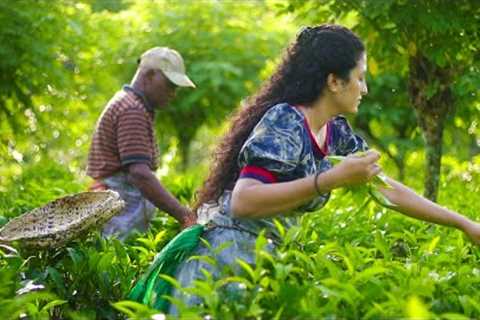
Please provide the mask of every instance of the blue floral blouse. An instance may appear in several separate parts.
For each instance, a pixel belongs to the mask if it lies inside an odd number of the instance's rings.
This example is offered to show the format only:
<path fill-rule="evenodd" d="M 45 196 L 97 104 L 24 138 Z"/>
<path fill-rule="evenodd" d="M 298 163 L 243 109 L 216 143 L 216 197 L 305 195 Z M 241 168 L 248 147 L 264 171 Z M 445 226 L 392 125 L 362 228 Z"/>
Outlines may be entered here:
<path fill-rule="evenodd" d="M 344 156 L 359 151 L 364 151 L 368 148 L 366 142 L 353 132 L 346 119 L 342 116 L 338 116 L 327 123 L 327 129 L 326 144 L 322 147 L 318 146 L 306 119 L 299 109 L 286 103 L 276 105 L 268 111 L 254 129 L 240 151 L 238 161 L 241 171 L 240 178 L 254 178 L 266 183 L 290 181 L 328 170 L 333 166 L 325 157 L 327 154 Z M 324 205 L 329 198 L 329 194 L 325 194 L 318 197 L 299 210 L 310 211 L 318 209 Z"/>

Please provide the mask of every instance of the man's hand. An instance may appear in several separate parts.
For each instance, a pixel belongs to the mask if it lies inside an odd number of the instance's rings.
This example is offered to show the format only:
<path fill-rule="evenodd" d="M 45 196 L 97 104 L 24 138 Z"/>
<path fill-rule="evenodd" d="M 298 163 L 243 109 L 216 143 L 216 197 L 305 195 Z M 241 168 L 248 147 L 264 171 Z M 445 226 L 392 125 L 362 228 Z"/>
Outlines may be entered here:
<path fill-rule="evenodd" d="M 181 224 L 181 228 L 184 229 L 188 227 L 197 223 L 197 218 L 196 214 L 192 211 L 188 210 L 182 221 L 180 222 Z"/>
<path fill-rule="evenodd" d="M 153 203 L 159 209 L 166 212 L 176 219 L 184 227 L 190 226 L 196 222 L 196 215 L 183 205 L 169 192 L 162 186 L 160 182 L 147 165 L 143 163 L 134 163 L 128 166 L 128 180 L 141 191 L 142 195 Z"/>

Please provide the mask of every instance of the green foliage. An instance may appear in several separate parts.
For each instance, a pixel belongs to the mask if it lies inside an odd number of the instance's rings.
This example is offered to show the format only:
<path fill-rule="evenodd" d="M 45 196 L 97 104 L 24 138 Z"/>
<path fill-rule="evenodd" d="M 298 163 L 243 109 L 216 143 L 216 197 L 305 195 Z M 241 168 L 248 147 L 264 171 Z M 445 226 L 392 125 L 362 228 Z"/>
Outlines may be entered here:
<path fill-rule="evenodd" d="M 149 265 L 158 251 L 178 232 L 178 225 L 170 218 L 159 215 L 149 232 L 140 236 L 135 234 L 124 244 L 115 239 L 107 240 L 100 238 L 98 234 L 91 234 L 87 238 L 75 240 L 56 250 L 34 251 L 23 249 L 18 254 L 15 249 L 0 245 L 0 278 L 5 284 L 0 291 L 0 316 L 6 319 L 18 318 L 21 313 L 33 319 L 48 319 L 48 317 L 82 319 L 118 319 L 120 307 L 112 303 L 126 298 L 135 280 Z M 22 167 L 19 175 L 9 175 L 0 195 L 0 216 L 3 224 L 13 217 L 67 194 L 84 191 L 86 186 L 78 181 L 77 175 L 60 165 L 53 162 L 43 162 Z M 190 199 L 194 187 L 192 182 L 193 176 L 182 178 L 177 175 L 176 184 L 184 183 L 177 193 L 178 198 L 183 194 Z"/>
<path fill-rule="evenodd" d="M 197 294 L 205 301 L 203 305 L 187 308 L 179 304 L 182 317 L 192 316 L 228 319 L 244 318 L 280 319 L 293 318 L 300 319 L 323 318 L 395 318 L 399 317 L 474 318 L 480 316 L 477 287 L 479 270 L 477 266 L 480 257 L 478 249 L 465 240 L 459 231 L 442 227 L 434 227 L 415 220 L 409 219 L 372 204 L 359 208 L 364 199 L 361 194 L 344 194 L 336 191 L 327 207 L 318 212 L 304 216 L 300 227 L 282 231 L 284 242 L 274 253 L 265 249 L 266 239 L 262 236 L 257 240 L 256 263 L 253 267 L 238 260 L 242 273 L 228 267 L 217 280 L 206 274 L 206 281 L 196 281 L 193 287 L 184 291 Z M 480 177 L 474 164 L 469 165 L 468 172 L 475 172 L 471 178 L 471 188 L 465 190 L 461 186 L 460 172 L 466 173 L 457 163 L 457 173 L 449 176 L 447 190 L 459 202 L 470 202 L 478 197 L 476 190 Z M 469 205 L 466 214 L 478 216 L 478 205 Z M 232 283 L 236 289 L 232 291 Z"/>
<path fill-rule="evenodd" d="M 61 40 L 56 32 L 64 21 L 57 7 L 53 6 L 47 1 L 37 1 L 34 7 L 30 1 L 8 1 L 0 3 L 0 20 L 2 27 L 0 34 L 0 39 L 3 45 L 0 51 L 0 113 L 1 117 L 10 120 L 10 129 L 15 130 L 15 125 L 18 125 L 17 119 L 14 115 L 27 109 L 33 107 L 32 96 L 43 91 L 49 83 L 61 81 L 63 77 L 59 69 L 61 65 L 57 55 L 61 53 L 56 51 Z"/>
<path fill-rule="evenodd" d="M 437 318 L 480 317 L 478 284 L 480 252 L 458 231 L 444 227 L 438 227 L 404 217 L 370 202 L 363 206 L 365 199 L 362 193 L 344 193 L 340 191 L 334 193 L 328 205 L 320 211 L 304 215 L 299 226 L 288 230 L 278 227 L 284 241 L 274 252 L 266 249 L 267 240 L 263 235 L 257 239 L 256 265 L 249 265 L 239 260 L 238 265 L 226 267 L 219 279 L 205 273 L 206 278 L 184 291 L 199 295 L 205 303 L 192 307 L 178 305 L 183 318 L 199 318 L 209 317 L 223 319 L 249 318 L 270 319 L 326 317 L 339 318 L 378 318 L 428 316 Z M 4 246 L 0 247 L 0 278 L 4 284 L 0 291 L 0 314 L 6 319 L 24 313 L 34 319 L 46 319 L 50 317 L 80 319 L 119 319 L 126 317 L 133 319 L 163 318 L 160 312 L 125 299 L 133 284 L 148 267 L 154 257 L 178 231 L 178 226 L 169 219 L 158 217 L 149 232 L 142 235 L 135 235 L 123 244 L 115 240 L 103 240 L 95 233 L 85 239 L 72 242 L 65 247 L 54 251 L 16 253 L 14 249 Z M 445 196 L 440 198 L 440 202 L 473 218 L 479 218 L 480 158 L 470 162 L 459 163 L 454 157 L 446 157 L 442 183 Z M 28 185 L 43 175 L 46 184 L 55 182 L 59 189 L 70 192 L 72 175 L 52 164 L 42 171 L 38 168 L 25 169 L 22 176 L 15 180 L 20 185 Z M 7 183 L 8 206 L 33 202 L 26 209 L 40 205 L 50 197 L 62 196 L 61 191 L 36 201 L 29 193 L 11 193 L 18 184 Z M 408 183 L 418 187 L 419 183 L 413 174 L 420 169 L 422 157 L 411 155 L 417 162 L 409 162 L 406 178 Z M 193 180 L 193 190 L 200 182 L 193 176 L 183 175 L 178 185 Z M 198 257 L 215 264 L 214 256 L 220 249 L 212 251 L 212 257 Z M 19 214 L 23 209 L 10 210 L 11 215 Z M 177 174 L 172 172 L 165 180 L 169 180 Z M 176 279 L 166 277 L 174 286 Z M 179 188 L 179 193 L 191 194 Z M 387 171 L 392 168 L 386 161 Z"/>
<path fill-rule="evenodd" d="M 56 295 L 44 291 L 44 286 L 29 280 L 18 281 L 18 275 L 27 270 L 26 261 L 20 257 L 18 253 L 15 249 L 5 245 L 0 245 L 0 278 L 2 285 L 0 289 L 0 316 L 4 319 L 17 319 L 22 316 L 27 316 L 32 319 L 48 319 L 53 309 L 57 306 L 63 305 L 66 301 L 58 299 Z"/>
<path fill-rule="evenodd" d="M 221 121 L 252 92 L 269 72 L 292 31 L 289 17 L 276 16 L 270 1 L 111 1 L 95 0 L 50 2 L 46 1 L 7 0 L 0 4 L 1 39 L 0 58 L 0 225 L 20 214 L 67 194 L 84 191 L 87 185 L 84 175 L 87 148 L 95 122 L 106 102 L 133 74 L 139 54 L 151 46 L 166 45 L 179 50 L 185 58 L 188 72 L 199 87 L 195 90 L 180 90 L 174 105 L 158 113 L 158 131 L 164 159 L 159 175 L 163 184 L 187 205 L 193 202 L 194 193 L 207 171 L 202 159 L 222 131 Z M 479 274 L 479 251 L 456 230 L 428 225 L 402 216 L 365 200 L 365 194 L 335 192 L 326 209 L 303 216 L 300 227 L 281 231 L 285 241 L 274 253 L 265 249 L 265 237 L 258 238 L 256 264 L 252 266 L 240 261 L 217 279 L 206 273 L 206 279 L 185 290 L 203 297 L 204 303 L 194 307 L 178 306 L 184 318 L 198 319 L 274 318 L 369 318 L 428 317 L 454 319 L 480 317 Z M 365 97 L 355 124 L 386 156 L 381 163 L 391 173 L 396 165 L 409 186 L 421 190 L 423 152 L 419 150 L 419 134 L 408 96 L 408 57 L 421 50 L 439 67 L 454 65 L 452 88 L 458 113 L 451 117 L 447 137 L 447 155 L 443 162 L 439 202 L 478 220 L 480 208 L 480 158 L 472 158 L 479 134 L 478 63 L 474 53 L 478 51 L 478 22 L 478 5 L 473 1 L 448 2 L 438 1 L 293 1 L 277 3 L 277 7 L 295 12 L 302 24 L 338 21 L 355 28 L 366 41 L 369 52 L 369 96 Z M 163 319 L 158 311 L 125 299 L 133 284 L 148 267 L 156 255 L 179 230 L 178 224 L 160 212 L 148 233 L 134 235 L 124 243 L 102 239 L 95 233 L 54 251 L 25 252 L 0 244 L 0 318 L 5 319 L 24 317 L 31 319 Z M 197 140 L 190 169 L 183 174 L 173 170 L 195 136 Z M 429 98 L 439 89 L 437 81 L 424 90 Z M 175 278 L 166 278 L 175 286 Z M 470 151 L 464 146 L 471 141 Z"/>
<path fill-rule="evenodd" d="M 24 0 L 2 3 L 0 19 L 3 26 L 0 37 L 6 45 L 0 52 L 0 69 L 2 76 L 0 80 L 0 145 L 2 153 L 0 165 L 37 161 L 39 151 L 75 167 L 85 167 L 85 156 L 95 123 L 104 106 L 121 85 L 130 81 L 136 68 L 136 62 L 141 53 L 154 46 L 167 46 L 177 49 L 185 59 L 188 73 L 197 85 L 197 90 L 179 90 L 177 99 L 169 108 L 158 113 L 158 129 L 160 144 L 166 149 L 173 137 L 179 141 L 180 154 L 186 166 L 191 142 L 201 126 L 216 126 L 260 83 L 259 75 L 269 61 L 276 58 L 287 41 L 288 19 L 276 17 L 265 2 L 248 2 L 162 1 L 148 2 L 87 0 L 79 2 L 62 1 L 53 6 L 46 1 L 36 1 L 34 5 Z"/>
<path fill-rule="evenodd" d="M 150 30 L 136 45 L 136 55 L 146 48 L 153 45 L 165 45 L 177 49 L 185 59 L 188 73 L 197 85 L 196 90 L 182 90 L 178 92 L 176 101 L 164 111 L 159 113 L 162 124 L 159 128 L 160 136 L 167 138 L 173 135 L 179 139 L 182 157 L 187 157 L 190 144 L 201 125 L 215 125 L 239 105 L 241 99 L 248 95 L 260 82 L 259 73 L 265 67 L 268 60 L 277 56 L 287 40 L 287 34 L 278 29 L 283 20 L 265 12 L 269 10 L 268 4 L 260 2 L 223 2 L 187 1 L 183 2 L 167 1 L 159 5 L 153 4 L 136 8 L 146 19 L 143 28 Z M 168 7 L 168 15 L 164 14 Z"/>
<path fill-rule="evenodd" d="M 74 173 L 64 167 L 58 165 L 51 161 L 42 161 L 26 166 L 20 167 L 20 174 L 15 174 L 3 184 L 0 190 L 0 216 L 13 217 L 37 207 L 38 207 L 63 195 L 68 194 L 85 191 L 86 187 L 80 183 Z M 10 177 L 12 172 L 5 171 L 3 176 Z M 15 167 L 11 170 L 15 171 Z"/>

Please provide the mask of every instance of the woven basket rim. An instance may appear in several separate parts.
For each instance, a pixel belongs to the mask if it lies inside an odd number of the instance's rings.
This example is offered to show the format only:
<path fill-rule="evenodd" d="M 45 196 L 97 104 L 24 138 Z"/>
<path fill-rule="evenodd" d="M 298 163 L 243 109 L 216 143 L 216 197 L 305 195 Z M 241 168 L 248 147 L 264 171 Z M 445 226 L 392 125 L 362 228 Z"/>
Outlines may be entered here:
<path fill-rule="evenodd" d="M 113 211 L 124 204 L 118 193 L 112 190 L 105 190 L 107 191 L 89 192 L 84 192 L 66 195 L 60 198 L 55 199 L 47 203 L 40 207 L 35 208 L 12 219 L 0 229 L 0 241 L 4 242 L 25 241 L 34 241 L 65 233 L 73 229 L 79 229 L 79 234 L 89 228 L 93 221 L 88 221 L 93 219 L 99 210 L 107 211 L 106 206 L 110 206 Z M 17 224 L 33 216 L 40 214 L 42 209 L 49 207 L 55 208 L 56 205 L 60 205 L 64 202 L 68 202 L 71 199 L 75 199 L 87 196 L 85 195 L 97 196 L 92 198 L 98 198 L 98 204 L 94 206 L 90 213 L 85 216 L 69 223 L 64 226 L 60 226 L 44 233 L 38 232 L 29 236 L 25 236 L 26 232 L 22 234 L 22 232 L 16 235 L 9 229 L 13 227 Z M 104 195 L 103 199 L 97 197 Z M 83 228 L 80 226 L 85 225 Z"/>

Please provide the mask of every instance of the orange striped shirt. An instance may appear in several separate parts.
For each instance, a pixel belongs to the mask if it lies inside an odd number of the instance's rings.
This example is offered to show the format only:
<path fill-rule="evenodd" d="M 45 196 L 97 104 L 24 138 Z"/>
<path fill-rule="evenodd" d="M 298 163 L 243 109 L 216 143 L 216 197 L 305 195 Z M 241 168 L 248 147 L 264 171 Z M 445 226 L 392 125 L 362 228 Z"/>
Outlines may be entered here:
<path fill-rule="evenodd" d="M 158 148 L 155 137 L 154 128 L 154 117 L 153 113 L 147 110 L 148 105 L 141 97 L 128 88 L 119 92 L 109 101 L 97 123 L 90 148 L 88 159 L 87 174 L 95 179 L 107 177 L 124 170 L 127 165 L 133 163 L 144 163 L 148 164 L 152 171 L 157 169 Z"/>

